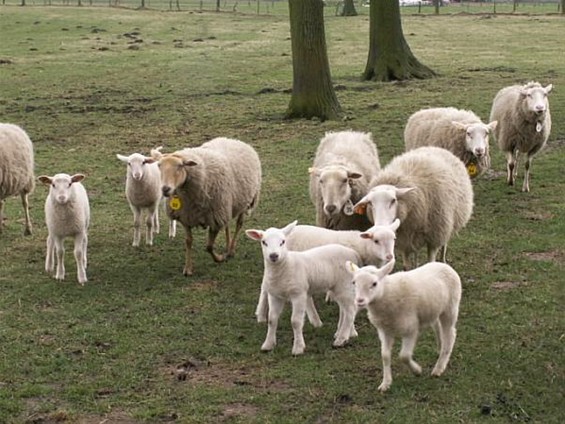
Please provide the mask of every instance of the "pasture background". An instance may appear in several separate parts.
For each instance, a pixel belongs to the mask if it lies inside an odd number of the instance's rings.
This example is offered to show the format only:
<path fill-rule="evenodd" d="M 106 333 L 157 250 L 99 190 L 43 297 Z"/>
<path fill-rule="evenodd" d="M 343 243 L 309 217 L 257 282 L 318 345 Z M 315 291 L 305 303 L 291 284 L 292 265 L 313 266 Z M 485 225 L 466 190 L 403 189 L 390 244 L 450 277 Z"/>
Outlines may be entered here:
<path fill-rule="evenodd" d="M 31 198 L 34 235 L 23 238 L 22 211 L 17 197 L 6 202 L 7 225 L 0 243 L 0 422 L 17 423 L 79 422 L 83 423 L 186 422 L 369 422 L 381 423 L 524 422 L 555 423 L 564 422 L 563 293 L 564 234 L 565 72 L 563 61 L 564 18 L 553 16 L 474 16 L 404 17 L 404 33 L 417 57 L 442 75 L 432 80 L 382 84 L 359 81 L 368 49 L 368 19 L 327 17 L 326 31 L 332 74 L 344 113 L 343 121 L 286 121 L 281 118 L 287 106 L 292 79 L 288 19 L 283 15 L 138 11 L 116 8 L 0 7 L 0 121 L 22 125 L 35 143 L 36 175 L 84 172 L 93 214 L 89 248 L 88 284 L 79 287 L 70 242 L 66 254 L 67 280 L 59 284 L 43 271 L 46 232 L 43 209 L 47 189 L 38 186 Z M 530 194 L 505 186 L 504 159 L 492 141 L 493 172 L 475 182 L 475 210 L 471 222 L 449 245 L 448 260 L 461 275 L 464 289 L 456 347 L 445 376 L 433 380 L 429 375 L 437 356 L 431 333 L 422 335 L 415 354 L 425 373 L 417 379 L 394 358 L 392 391 L 384 396 L 375 391 L 382 377 L 379 342 L 363 311 L 356 319 L 360 336 L 345 349 L 330 348 L 337 321 L 337 306 L 317 301 L 324 328 L 305 327 L 306 355 L 295 359 L 290 354 L 292 334 L 287 310 L 280 322 L 278 346 L 272 354 L 259 353 L 266 330 L 253 316 L 262 274 L 260 247 L 242 236 L 235 259 L 217 266 L 204 250 L 205 231 L 195 231 L 195 276 L 183 278 L 183 229 L 173 241 L 160 234 L 154 247 L 131 248 L 132 218 L 123 193 L 126 167 L 114 157 L 116 153 L 146 152 L 159 144 L 167 151 L 199 144 L 216 136 L 236 137 L 255 146 L 263 162 L 264 182 L 260 205 L 244 227 L 282 226 L 294 219 L 311 224 L 315 216 L 308 195 L 308 169 L 320 138 L 329 130 L 353 129 L 373 132 L 383 165 L 403 150 L 402 131 L 407 118 L 418 109 L 431 106 L 453 106 L 472 109 L 487 121 L 493 96 L 503 86 L 533 80 L 555 84 L 550 99 L 554 125 L 548 147 L 534 159 Z"/>

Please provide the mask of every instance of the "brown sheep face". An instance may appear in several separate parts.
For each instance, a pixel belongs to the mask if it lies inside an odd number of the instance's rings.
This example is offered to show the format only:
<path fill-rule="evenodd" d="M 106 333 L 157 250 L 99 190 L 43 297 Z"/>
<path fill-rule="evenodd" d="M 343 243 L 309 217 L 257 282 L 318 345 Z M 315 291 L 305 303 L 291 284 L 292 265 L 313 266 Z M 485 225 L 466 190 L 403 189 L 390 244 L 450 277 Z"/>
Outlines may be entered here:
<path fill-rule="evenodd" d="M 184 184 L 189 177 L 189 168 L 198 164 L 195 161 L 187 159 L 174 155 L 163 155 L 159 162 L 159 167 L 161 172 L 162 188 L 162 192 L 165 197 L 170 197 L 176 189 Z"/>

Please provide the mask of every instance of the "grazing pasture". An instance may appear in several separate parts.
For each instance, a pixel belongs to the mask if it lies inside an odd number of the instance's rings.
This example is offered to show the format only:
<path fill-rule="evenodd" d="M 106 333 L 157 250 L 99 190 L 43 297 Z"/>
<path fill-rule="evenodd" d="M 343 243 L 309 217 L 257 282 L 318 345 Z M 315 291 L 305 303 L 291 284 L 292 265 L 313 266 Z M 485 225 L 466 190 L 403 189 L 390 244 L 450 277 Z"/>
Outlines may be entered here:
<path fill-rule="evenodd" d="M 5 229 L 0 240 L 0 422 L 13 423 L 297 422 L 448 423 L 564 422 L 563 401 L 565 389 L 563 268 L 565 259 L 565 69 L 562 50 L 565 22 L 561 16 L 404 16 L 404 32 L 416 56 L 441 75 L 433 80 L 386 83 L 360 82 L 368 47 L 368 18 L 326 18 L 328 50 L 335 87 L 344 112 L 343 121 L 284 121 L 292 75 L 288 19 L 283 15 L 138 11 L 119 8 L 27 7 L 0 6 L 0 121 L 22 125 L 34 143 L 36 174 L 83 173 L 92 211 L 88 257 L 88 282 L 82 287 L 72 278 L 57 282 L 44 272 L 46 230 L 43 207 L 48 190 L 39 184 L 30 198 L 34 235 L 23 237 L 24 219 L 19 198 L 7 199 Z M 425 375 L 416 378 L 393 354 L 394 385 L 386 395 L 377 392 L 382 376 L 379 340 L 364 311 L 355 320 L 359 336 L 343 349 L 330 347 L 338 318 L 338 306 L 315 299 L 324 327 L 315 329 L 307 323 L 303 329 L 307 348 L 301 357 L 290 356 L 292 333 L 287 306 L 279 322 L 278 345 L 271 353 L 259 352 L 267 327 L 254 321 L 263 268 L 259 245 L 241 236 L 235 259 L 216 265 L 204 249 L 206 232 L 195 229 L 194 276 L 183 277 L 184 237 L 182 227 L 171 241 L 163 229 L 151 246 L 132 247 L 132 216 L 124 195 L 125 175 L 115 153 L 142 152 L 163 144 L 164 153 L 222 136 L 240 139 L 255 147 L 263 163 L 263 183 L 260 204 L 244 228 L 282 227 L 297 218 L 300 224 L 314 224 L 315 210 L 308 196 L 308 169 L 324 132 L 348 129 L 373 132 L 383 166 L 403 151 L 403 129 L 409 115 L 422 108 L 451 106 L 473 110 L 486 122 L 494 95 L 502 87 L 534 79 L 555 86 L 549 98 L 554 123 L 548 145 L 533 161 L 531 193 L 519 192 L 524 170 L 520 167 L 516 188 L 505 186 L 505 159 L 491 139 L 492 170 L 474 180 L 475 206 L 471 221 L 449 244 L 448 261 L 461 276 L 463 291 L 455 345 L 448 368 L 440 378 L 429 377 L 437 355 L 431 330 L 422 334 L 414 353 Z M 71 244 L 67 243 L 67 262 L 72 265 Z"/>

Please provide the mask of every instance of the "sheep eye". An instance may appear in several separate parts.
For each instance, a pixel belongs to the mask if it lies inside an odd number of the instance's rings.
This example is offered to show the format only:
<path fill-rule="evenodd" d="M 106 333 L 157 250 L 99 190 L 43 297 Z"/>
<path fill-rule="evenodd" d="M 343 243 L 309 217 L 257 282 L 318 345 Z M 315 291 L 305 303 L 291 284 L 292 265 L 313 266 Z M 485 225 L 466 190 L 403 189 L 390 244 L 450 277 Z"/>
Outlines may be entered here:
<path fill-rule="evenodd" d="M 353 285 L 355 285 L 355 280 L 354 280 L 350 283 Z"/>
<path fill-rule="evenodd" d="M 390 203 L 390 208 L 391 208 L 395 205 L 396 201 L 396 199 L 392 199 Z"/>
<path fill-rule="evenodd" d="M 346 178 L 342 180 L 342 183 L 345 184 L 347 183 L 348 179 Z"/>
<path fill-rule="evenodd" d="M 374 240 L 375 245 L 376 244 L 379 244 L 379 240 Z"/>
<path fill-rule="evenodd" d="M 285 244 L 285 240 L 282 240 L 280 244 L 280 246 L 283 246 Z"/>
<path fill-rule="evenodd" d="M 377 287 L 377 282 L 373 282 L 372 285 L 373 288 Z"/>
<path fill-rule="evenodd" d="M 262 241 L 263 246 L 267 246 L 267 245 L 266 241 Z"/>

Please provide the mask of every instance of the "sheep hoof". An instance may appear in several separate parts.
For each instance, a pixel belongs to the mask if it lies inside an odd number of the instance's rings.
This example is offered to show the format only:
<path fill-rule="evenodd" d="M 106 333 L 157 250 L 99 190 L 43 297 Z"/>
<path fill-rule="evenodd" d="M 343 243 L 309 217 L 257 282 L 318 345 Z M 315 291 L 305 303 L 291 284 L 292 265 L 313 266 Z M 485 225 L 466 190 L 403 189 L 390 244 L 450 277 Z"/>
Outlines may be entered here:
<path fill-rule="evenodd" d="M 299 347 L 301 348 L 293 348 L 292 351 L 292 355 L 295 356 L 302 355 L 304 352 L 304 347 Z"/>
<path fill-rule="evenodd" d="M 337 339 L 333 342 L 333 346 L 336 347 L 343 347 L 347 345 L 348 341 L 348 339 L 342 338 L 335 338 Z"/>
<path fill-rule="evenodd" d="M 183 273 L 183 275 L 189 277 L 187 276 L 191 276 L 193 275 L 193 271 L 192 269 L 184 268 Z"/>
<path fill-rule="evenodd" d="M 390 387 L 390 383 L 387 383 L 383 382 L 379 385 L 378 390 L 382 393 L 387 392 Z"/>
<path fill-rule="evenodd" d="M 27 236 L 33 235 L 32 234 L 32 233 L 31 229 L 27 228 L 24 231 L 24 235 Z"/>

